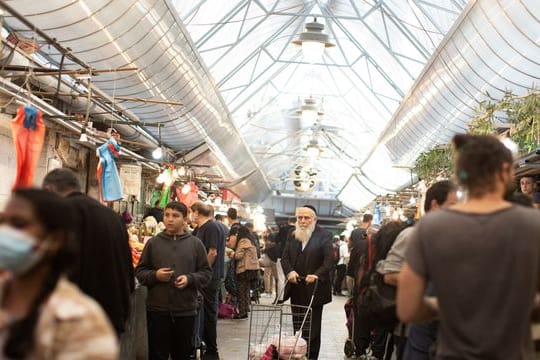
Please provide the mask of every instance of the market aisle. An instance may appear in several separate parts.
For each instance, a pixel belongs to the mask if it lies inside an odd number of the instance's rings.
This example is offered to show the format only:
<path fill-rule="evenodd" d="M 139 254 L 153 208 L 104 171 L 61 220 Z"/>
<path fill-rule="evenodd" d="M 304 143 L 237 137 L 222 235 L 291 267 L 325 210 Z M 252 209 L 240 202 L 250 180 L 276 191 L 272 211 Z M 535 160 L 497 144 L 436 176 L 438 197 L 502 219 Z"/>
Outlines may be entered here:
<path fill-rule="evenodd" d="M 334 296 L 332 302 L 325 306 L 323 314 L 322 333 L 322 342 L 319 360 L 344 359 L 343 346 L 347 336 L 347 330 L 345 324 L 345 314 L 343 308 L 345 302 L 347 298 L 340 296 Z M 220 319 L 218 322 L 218 346 L 222 360 L 242 360 L 247 359 L 247 352 L 249 333 L 249 320 L 245 321 L 237 320 L 224 320 Z M 263 298 L 262 303 L 269 303 L 270 299 Z"/>

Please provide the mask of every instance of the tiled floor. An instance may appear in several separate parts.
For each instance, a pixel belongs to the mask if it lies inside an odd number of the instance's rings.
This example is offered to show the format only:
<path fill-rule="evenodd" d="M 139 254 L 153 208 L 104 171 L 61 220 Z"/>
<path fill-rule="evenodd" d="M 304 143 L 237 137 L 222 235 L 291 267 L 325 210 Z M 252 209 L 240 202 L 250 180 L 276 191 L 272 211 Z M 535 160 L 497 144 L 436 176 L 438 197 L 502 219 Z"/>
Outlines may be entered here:
<path fill-rule="evenodd" d="M 347 330 L 345 324 L 345 315 L 343 307 L 347 297 L 339 296 L 334 296 L 333 301 L 324 307 L 322 325 L 322 340 L 319 360 L 345 359 L 343 351 L 344 343 L 347 337 Z M 250 320 L 222 320 L 220 319 L 218 323 L 218 345 L 221 359 L 228 360 L 243 360 L 247 358 Z M 270 303 L 269 299 L 263 298 L 262 303 Z"/>

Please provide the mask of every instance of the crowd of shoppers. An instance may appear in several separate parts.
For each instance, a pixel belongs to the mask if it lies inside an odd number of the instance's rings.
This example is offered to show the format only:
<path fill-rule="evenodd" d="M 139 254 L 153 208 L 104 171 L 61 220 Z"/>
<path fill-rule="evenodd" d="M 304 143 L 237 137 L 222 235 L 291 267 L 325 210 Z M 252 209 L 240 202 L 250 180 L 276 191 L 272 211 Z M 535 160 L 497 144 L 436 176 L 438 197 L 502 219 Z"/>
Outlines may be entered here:
<path fill-rule="evenodd" d="M 537 196 L 534 178 L 529 176 L 519 179 L 520 193 L 513 192 L 514 177 L 511 154 L 497 138 L 489 136 L 457 135 L 452 141 L 456 150 L 455 168 L 457 184 L 446 180 L 433 183 L 425 193 L 424 217 L 412 227 L 392 220 L 380 226 L 372 224 L 373 217 L 367 213 L 350 236 L 333 236 L 317 223 L 317 211 L 308 205 L 298 208 L 289 222 L 258 237 L 250 224 L 242 224 L 234 207 L 226 214 L 230 228 L 216 217 L 211 206 L 197 201 L 189 207 L 173 200 L 162 209 L 165 230 L 148 240 L 134 272 L 125 224 L 116 212 L 83 194 L 77 175 L 69 169 L 55 169 L 44 178 L 43 189 L 15 189 L 0 219 L 0 299 L 0 358 L 83 358 L 110 359 L 123 358 L 118 349 L 126 327 L 135 278 L 149 290 L 146 302 L 147 333 L 150 359 L 192 359 L 197 336 L 205 345 L 202 360 L 219 360 L 217 324 L 219 306 L 232 298 L 222 293 L 222 282 L 229 274 L 234 278 L 235 320 L 247 319 L 261 278 L 261 264 L 269 280 L 264 290 L 275 295 L 274 303 L 289 302 L 300 309 L 291 317 L 296 332 L 307 315 L 311 330 L 300 333 L 309 345 L 308 359 L 318 359 L 321 345 L 323 306 L 342 293 L 346 274 L 355 282 L 349 287 L 354 315 L 354 346 L 357 359 L 404 359 L 408 360 L 451 359 L 533 359 L 530 320 L 538 309 L 537 294 L 540 282 L 540 213 L 533 207 Z M 458 202 L 458 188 L 465 196 Z"/>

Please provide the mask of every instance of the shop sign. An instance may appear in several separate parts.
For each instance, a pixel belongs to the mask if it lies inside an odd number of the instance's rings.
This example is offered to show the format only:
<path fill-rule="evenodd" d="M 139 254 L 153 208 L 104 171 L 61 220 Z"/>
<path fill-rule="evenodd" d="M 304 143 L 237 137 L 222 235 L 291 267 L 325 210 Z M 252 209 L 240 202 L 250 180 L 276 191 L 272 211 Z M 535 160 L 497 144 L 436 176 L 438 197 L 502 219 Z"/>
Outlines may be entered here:
<path fill-rule="evenodd" d="M 119 174 L 122 186 L 124 197 L 135 196 L 138 201 L 140 197 L 141 182 L 142 174 L 142 169 L 141 165 L 133 164 L 121 164 L 119 168 Z"/>

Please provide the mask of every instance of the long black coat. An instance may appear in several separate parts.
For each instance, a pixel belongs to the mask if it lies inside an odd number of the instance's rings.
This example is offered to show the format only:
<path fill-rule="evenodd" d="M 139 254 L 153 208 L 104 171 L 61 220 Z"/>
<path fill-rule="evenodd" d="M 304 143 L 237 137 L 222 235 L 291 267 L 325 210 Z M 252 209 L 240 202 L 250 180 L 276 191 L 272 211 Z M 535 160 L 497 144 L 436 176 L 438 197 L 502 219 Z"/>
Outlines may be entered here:
<path fill-rule="evenodd" d="M 301 276 L 313 274 L 318 276 L 318 284 L 313 303 L 313 306 L 321 306 L 332 301 L 332 292 L 330 278 L 330 273 L 334 268 L 333 252 L 331 235 L 323 228 L 316 226 L 314 231 L 306 247 L 303 251 L 301 242 L 294 239 L 294 234 L 291 233 L 291 238 L 287 241 L 282 258 L 281 263 L 285 276 L 292 271 L 296 271 Z M 313 285 L 287 283 L 284 299 L 291 298 L 292 303 L 298 305 L 308 305 L 313 291 Z M 304 271 L 299 271 L 302 266 L 298 263 L 303 260 Z"/>
<path fill-rule="evenodd" d="M 74 268 L 69 278 L 86 294 L 98 302 L 106 313 L 117 333 L 122 333 L 129 314 L 130 304 L 130 295 L 134 288 L 134 272 L 126 227 L 121 217 L 111 209 L 104 206 L 97 201 L 81 193 L 73 193 L 67 198 L 74 208 L 76 217 L 75 232 L 75 237 L 79 255 Z"/>

